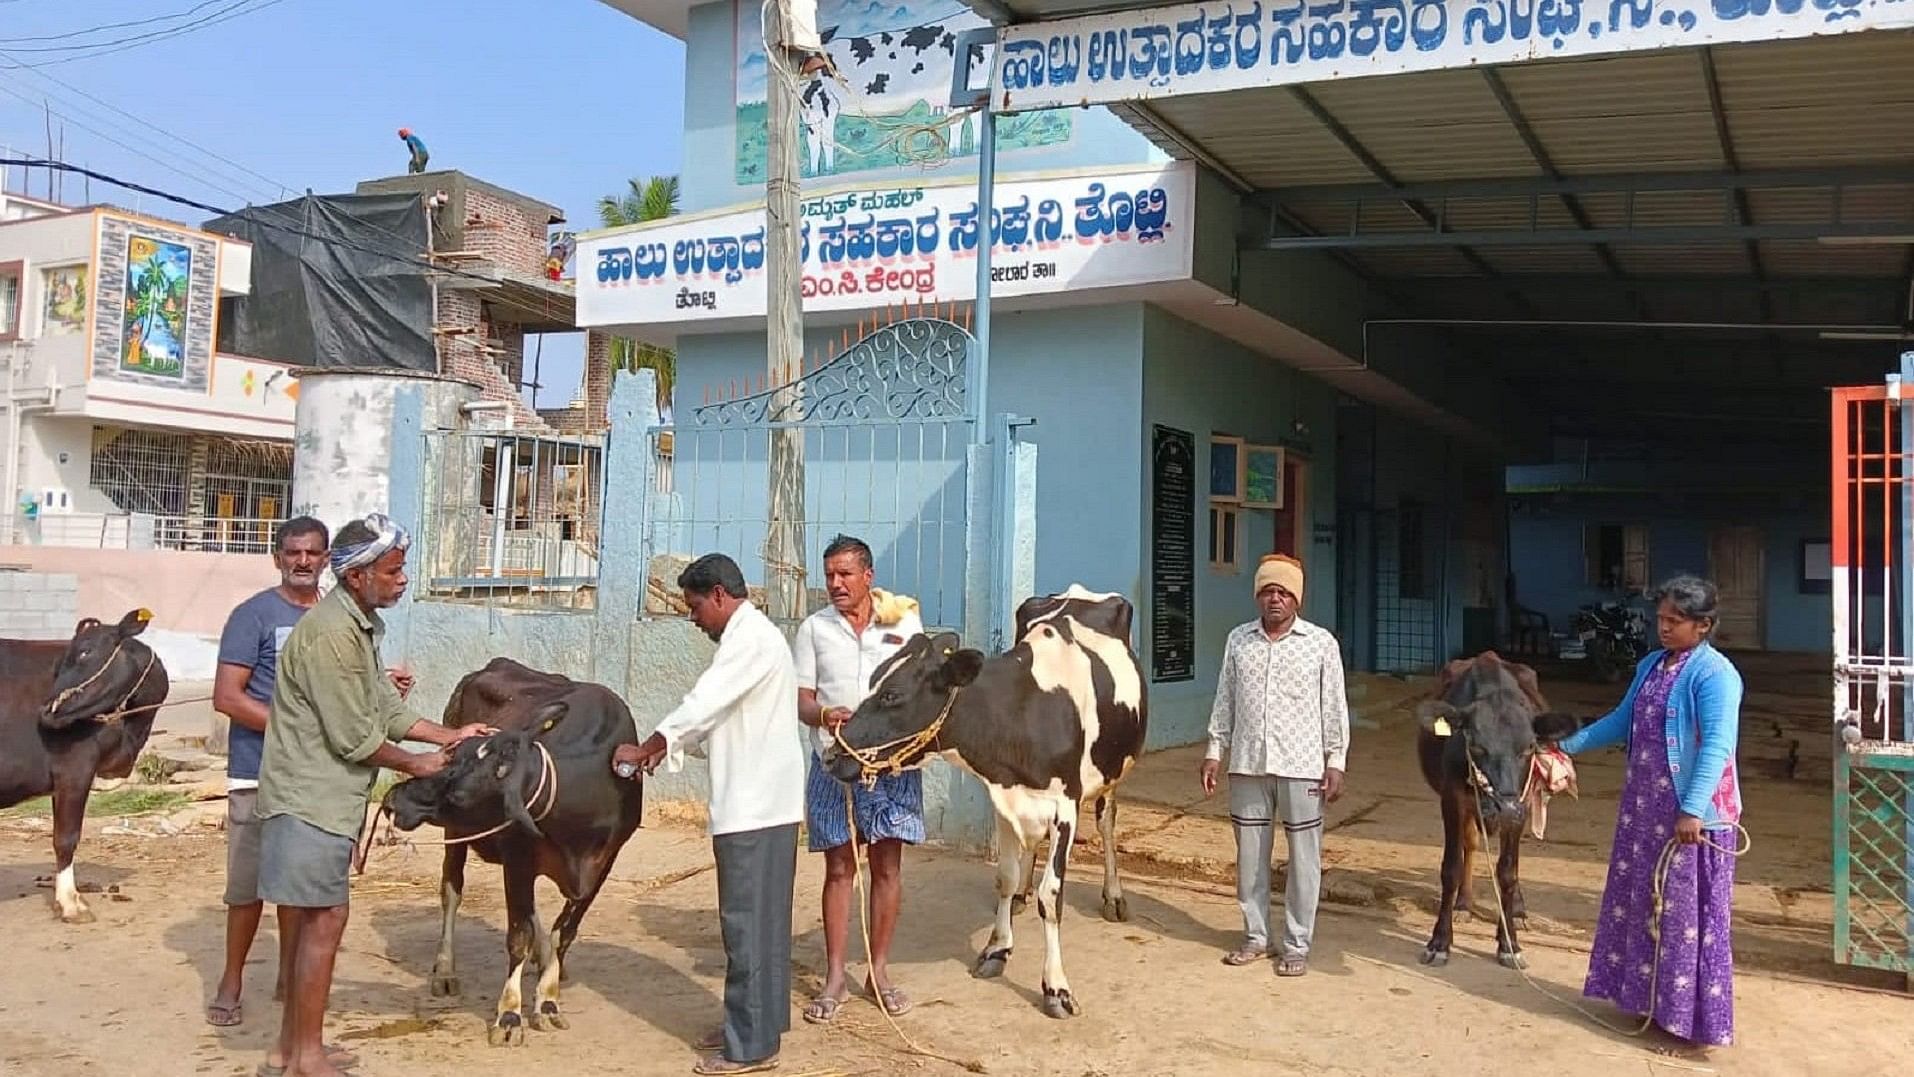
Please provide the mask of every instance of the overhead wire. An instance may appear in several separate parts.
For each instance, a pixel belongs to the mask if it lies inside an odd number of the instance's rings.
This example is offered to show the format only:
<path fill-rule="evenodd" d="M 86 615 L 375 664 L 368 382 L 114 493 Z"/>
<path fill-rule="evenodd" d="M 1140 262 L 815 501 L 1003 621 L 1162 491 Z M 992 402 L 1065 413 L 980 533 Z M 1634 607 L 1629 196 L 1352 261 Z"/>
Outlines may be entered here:
<path fill-rule="evenodd" d="M 282 231 L 314 241 L 369 254 L 429 271 L 495 286 L 501 283 L 499 278 L 452 267 L 435 265 L 424 261 L 424 251 L 400 253 L 337 237 L 320 235 L 295 224 L 278 223 L 265 218 L 270 215 L 289 221 L 294 219 L 287 211 L 271 206 L 248 206 L 241 210 L 230 210 L 162 189 L 124 179 L 83 166 L 40 158 L 0 157 L 0 166 L 52 169 L 85 176 L 98 181 L 202 211 L 218 217 L 241 217 L 265 227 Z"/>
<path fill-rule="evenodd" d="M 102 24 L 82 29 L 47 35 L 36 35 L 0 38 L 0 42 L 22 42 L 66 40 L 103 32 L 108 30 L 128 28 L 189 17 L 205 8 L 221 2 L 221 0 L 202 0 L 197 5 L 183 12 L 175 12 L 134 20 Z"/>
<path fill-rule="evenodd" d="M 235 0 L 231 6 L 179 26 L 116 40 L 79 45 L 15 48 L 15 52 L 37 52 L 98 50 L 79 55 L 67 56 L 27 63 L 14 62 L 0 65 L 4 69 L 33 69 L 111 55 L 187 34 L 277 6 L 287 0 Z"/>

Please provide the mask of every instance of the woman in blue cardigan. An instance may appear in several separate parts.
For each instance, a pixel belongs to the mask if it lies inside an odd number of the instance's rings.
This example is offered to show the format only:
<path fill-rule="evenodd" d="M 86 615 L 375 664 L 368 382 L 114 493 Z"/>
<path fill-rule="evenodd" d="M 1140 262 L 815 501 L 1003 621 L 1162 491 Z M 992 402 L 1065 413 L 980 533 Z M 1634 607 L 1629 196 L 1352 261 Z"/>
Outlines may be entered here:
<path fill-rule="evenodd" d="M 1644 659 L 1618 708 L 1560 744 L 1570 754 L 1617 745 L 1625 746 L 1627 759 L 1613 848 L 1584 994 L 1613 1002 L 1623 1012 L 1648 1018 L 1672 1035 L 1704 1048 L 1733 1042 L 1733 964 L 1730 933 L 1737 825 L 1741 809 L 1735 759 L 1743 685 L 1734 665 L 1708 642 L 1717 624 L 1718 593 L 1714 583 L 1683 575 L 1665 583 L 1656 593 L 1658 634 L 1663 648 Z M 1658 948 L 1653 934 L 1655 875 L 1669 840 L 1676 842 L 1667 869 Z"/>

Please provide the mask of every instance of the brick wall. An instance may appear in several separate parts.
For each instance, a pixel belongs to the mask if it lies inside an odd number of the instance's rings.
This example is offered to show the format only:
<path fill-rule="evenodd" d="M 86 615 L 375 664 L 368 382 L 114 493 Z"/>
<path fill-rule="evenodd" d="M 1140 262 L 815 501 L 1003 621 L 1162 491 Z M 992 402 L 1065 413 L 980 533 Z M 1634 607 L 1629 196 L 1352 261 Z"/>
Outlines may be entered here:
<path fill-rule="evenodd" d="M 526 207 L 475 187 L 467 187 L 465 201 L 464 246 L 514 274 L 532 278 L 541 277 L 548 245 L 547 236 L 548 225 L 542 214 L 535 218 L 529 215 Z"/>
<path fill-rule="evenodd" d="M 78 619 L 78 576 L 70 573 L 49 573 L 0 570 L 0 638 L 45 640 L 70 638 Z"/>

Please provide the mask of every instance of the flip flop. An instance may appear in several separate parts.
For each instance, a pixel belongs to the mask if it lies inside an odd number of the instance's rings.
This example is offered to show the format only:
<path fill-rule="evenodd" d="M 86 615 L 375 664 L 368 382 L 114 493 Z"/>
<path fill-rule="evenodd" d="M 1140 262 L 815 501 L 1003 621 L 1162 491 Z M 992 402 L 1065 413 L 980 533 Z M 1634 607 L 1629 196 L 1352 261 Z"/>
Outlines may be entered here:
<path fill-rule="evenodd" d="M 879 991 L 872 988 L 871 993 L 874 1002 L 878 1002 L 891 1017 L 899 1017 L 909 1012 L 915 1006 L 911 999 L 899 988 L 893 986 Z"/>
<path fill-rule="evenodd" d="M 224 1006 L 215 1002 L 207 1005 L 205 1011 L 205 1020 L 210 1025 L 223 1028 L 239 1026 L 243 1020 L 243 1003 L 236 1003 L 230 1006 Z"/>
<path fill-rule="evenodd" d="M 1226 954 L 1222 959 L 1223 963 L 1230 966 L 1242 966 L 1251 964 L 1264 958 L 1268 955 L 1267 949 L 1246 944 Z"/>
<path fill-rule="evenodd" d="M 844 1000 L 824 995 L 819 995 L 811 1000 L 803 1009 L 803 1017 L 809 1023 L 821 1025 L 829 1024 L 835 1017 Z"/>
<path fill-rule="evenodd" d="M 1276 976 L 1290 978 L 1304 976 L 1307 972 L 1307 959 L 1301 956 L 1285 955 L 1278 960 L 1276 971 Z"/>
<path fill-rule="evenodd" d="M 702 1057 L 693 1068 L 693 1073 L 701 1075 L 725 1075 L 767 1072 L 778 1068 L 780 1061 L 776 1055 L 756 1062 L 734 1062 L 725 1058 L 720 1054 L 713 1054 Z"/>
<path fill-rule="evenodd" d="M 327 1056 L 327 1061 L 337 1069 L 350 1070 L 360 1065 L 361 1060 L 356 1054 L 336 1045 L 328 1044 L 324 1046 Z M 284 1077 L 287 1068 L 283 1066 L 275 1066 L 267 1062 L 261 1062 L 255 1071 L 255 1077 Z"/>

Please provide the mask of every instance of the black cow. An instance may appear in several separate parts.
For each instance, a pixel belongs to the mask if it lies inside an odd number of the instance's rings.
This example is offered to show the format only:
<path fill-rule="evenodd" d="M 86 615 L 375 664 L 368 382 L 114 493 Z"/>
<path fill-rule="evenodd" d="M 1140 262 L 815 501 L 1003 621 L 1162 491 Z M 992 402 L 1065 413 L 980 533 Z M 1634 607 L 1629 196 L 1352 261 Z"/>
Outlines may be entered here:
<path fill-rule="evenodd" d="M 1527 967 L 1515 931 L 1527 915 L 1519 880 L 1519 859 L 1526 809 L 1522 799 L 1530 771 L 1531 754 L 1537 743 L 1558 741 L 1577 729 L 1576 718 L 1548 711 L 1533 669 L 1487 652 L 1448 663 L 1440 675 L 1436 696 L 1418 707 L 1417 755 L 1425 779 L 1440 799 L 1444 831 L 1441 902 L 1434 930 L 1420 959 L 1424 965 L 1445 965 L 1450 957 L 1454 913 L 1458 908 L 1472 910 L 1473 855 L 1483 848 L 1484 831 L 1500 835 L 1496 877 L 1500 902 L 1497 932 L 1498 958 L 1503 965 L 1516 969 Z"/>
<path fill-rule="evenodd" d="M 56 870 L 53 900 L 61 920 L 70 924 L 94 920 L 75 883 L 73 863 L 92 786 L 97 777 L 120 778 L 130 775 L 171 685 L 165 668 L 151 649 L 135 638 L 152 618 L 145 609 L 130 612 L 115 626 L 90 618 L 79 621 L 71 642 L 0 640 L 0 808 L 38 796 L 52 794 Z"/>
<path fill-rule="evenodd" d="M 434 777 L 399 783 L 385 801 L 398 828 L 408 831 L 428 821 L 444 828 L 447 840 L 472 839 L 446 846 L 442 874 L 442 936 L 429 987 L 435 997 L 460 993 L 452 940 L 468 850 L 503 868 L 508 924 L 508 974 L 487 1039 L 495 1046 L 525 1041 L 520 980 L 535 946 L 540 971 L 529 1023 L 542 1031 L 568 1028 L 558 1004 L 564 959 L 620 850 L 641 823 L 643 780 L 620 780 L 610 768 L 616 747 L 637 741 L 633 719 L 625 703 L 606 687 L 537 671 L 509 659 L 495 658 L 486 667 L 461 679 L 446 705 L 443 721 L 450 727 L 483 722 L 500 733 L 460 743 L 446 769 Z M 534 903 L 534 883 L 540 875 L 553 880 L 567 901 L 549 931 L 540 923 Z"/>
<path fill-rule="evenodd" d="M 1127 920 L 1128 910 L 1116 872 L 1114 787 L 1126 776 L 1145 745 L 1147 702 L 1141 668 L 1129 641 L 1133 606 L 1119 594 L 1094 594 L 1074 585 L 1062 594 L 1030 599 L 1017 610 L 1018 644 L 994 659 L 962 646 L 957 635 L 916 636 L 873 673 L 871 693 L 840 732 L 851 753 L 834 748 L 825 762 L 839 780 L 856 781 L 869 769 L 896 770 L 919 766 L 938 752 L 984 781 L 997 816 L 999 910 L 992 936 L 976 961 L 976 976 L 1001 976 L 1012 949 L 1012 903 L 1038 844 L 1048 837 L 1052 851 L 1035 895 L 1046 938 L 1042 1009 L 1058 1019 L 1081 1012 L 1064 974 L 1060 946 L 1061 888 L 1082 802 L 1094 798 L 1105 854 L 1103 909 L 1106 919 Z"/>

